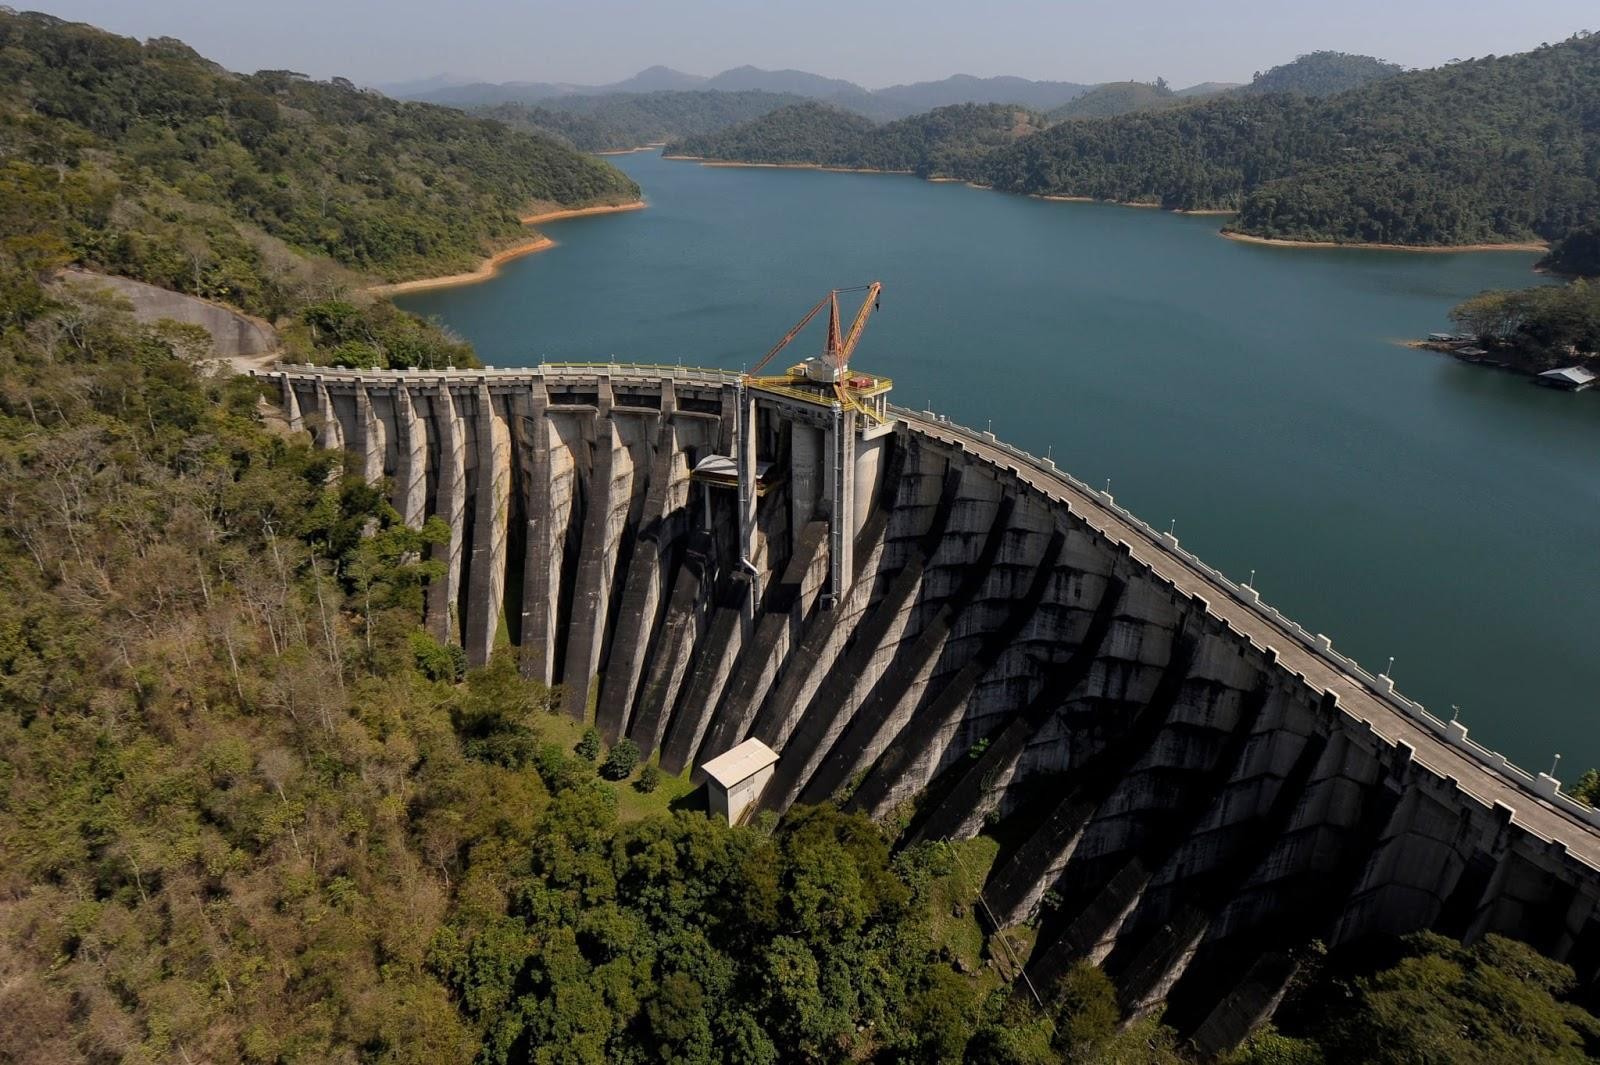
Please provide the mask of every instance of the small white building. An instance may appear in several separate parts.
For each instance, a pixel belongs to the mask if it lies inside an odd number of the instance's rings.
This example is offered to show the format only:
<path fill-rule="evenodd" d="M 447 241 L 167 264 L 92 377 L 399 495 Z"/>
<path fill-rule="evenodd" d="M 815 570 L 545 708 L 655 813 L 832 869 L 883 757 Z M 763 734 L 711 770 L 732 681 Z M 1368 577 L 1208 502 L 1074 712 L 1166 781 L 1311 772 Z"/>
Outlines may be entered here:
<path fill-rule="evenodd" d="M 712 814 L 726 817 L 729 824 L 737 824 L 749 806 L 757 800 L 774 773 L 778 755 L 758 739 L 751 738 L 705 763 L 702 767 L 708 779 L 709 804 Z"/>
<path fill-rule="evenodd" d="M 1572 366 L 1544 372 L 1538 375 L 1540 381 L 1547 385 L 1572 391 L 1582 391 L 1594 385 L 1597 378 L 1596 374 L 1580 366 Z"/>

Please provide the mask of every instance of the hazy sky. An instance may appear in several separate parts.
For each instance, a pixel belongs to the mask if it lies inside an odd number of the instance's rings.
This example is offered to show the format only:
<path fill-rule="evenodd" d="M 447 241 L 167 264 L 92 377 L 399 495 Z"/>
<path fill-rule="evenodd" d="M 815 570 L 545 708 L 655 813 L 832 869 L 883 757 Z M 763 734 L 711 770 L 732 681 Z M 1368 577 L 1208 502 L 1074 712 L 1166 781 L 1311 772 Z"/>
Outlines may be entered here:
<path fill-rule="evenodd" d="M 1327 48 L 1376 55 L 1409 66 L 1432 66 L 1451 58 L 1520 51 L 1585 28 L 1600 30 L 1600 7 L 1592 0 L 1210 0 L 1143 0 L 1115 3 L 1104 0 L 832 0 L 628 2 L 624 0 L 33 0 L 9 0 L 17 8 L 35 7 L 132 36 L 177 36 L 231 69 L 293 68 L 321 78 L 337 74 L 365 83 L 405 81 L 447 72 L 484 80 L 613 81 L 657 62 L 699 75 L 734 66 L 794 67 L 877 87 L 962 73 L 1090 82 L 1162 76 L 1178 86 L 1206 80 L 1238 81 L 1305 51 Z"/>

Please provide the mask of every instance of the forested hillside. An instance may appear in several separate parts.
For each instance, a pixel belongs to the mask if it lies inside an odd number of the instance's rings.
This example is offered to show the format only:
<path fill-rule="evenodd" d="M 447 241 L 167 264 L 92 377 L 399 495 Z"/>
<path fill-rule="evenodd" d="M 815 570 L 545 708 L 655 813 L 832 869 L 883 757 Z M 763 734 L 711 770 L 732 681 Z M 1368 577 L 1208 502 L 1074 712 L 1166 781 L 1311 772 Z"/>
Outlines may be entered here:
<path fill-rule="evenodd" d="M 1600 97 L 1600 38 L 1577 38 L 1523 55 L 1480 60 L 1396 76 L 1321 100 L 1300 94 L 1226 96 L 1174 111 L 1060 125 L 976 164 L 974 171 L 999 188 L 1031 193 L 1077 195 L 1182 208 L 1239 209 L 1238 231 L 1291 239 L 1436 245 L 1554 239 L 1596 215 L 1600 202 L 1600 126 L 1594 122 L 1594 101 Z"/>
<path fill-rule="evenodd" d="M 384 487 L 349 478 L 340 453 L 315 451 L 264 404 L 273 390 L 207 367 L 193 330 L 140 324 L 112 299 L 51 283 L 61 261 L 115 268 L 275 315 L 291 342 L 344 362 L 397 365 L 470 356 L 414 318 L 351 294 L 363 277 L 314 252 L 348 232 L 387 232 L 415 242 L 458 195 L 513 215 L 523 193 L 572 204 L 616 177 L 566 151 L 433 109 L 413 109 L 282 74 L 235 78 L 171 41 L 145 46 L 33 16 L 4 15 L 0 254 L 0 1063 L 177 1062 L 604 1065 L 651 1062 L 744 1065 L 1179 1065 L 1183 1055 L 1157 1017 L 1124 1018 L 1108 977 L 1080 963 L 1040 1007 L 1008 985 L 1006 960 L 1027 949 L 1027 930 L 1000 942 L 978 922 L 977 888 L 999 848 L 994 838 L 898 847 L 892 829 L 825 807 L 795 810 L 781 824 L 732 829 L 694 810 L 685 781 L 594 765 L 598 751 L 506 655 L 475 671 L 421 628 L 422 591 L 443 567 L 421 559 L 446 533 L 440 520 L 405 528 Z M 1279 1032 L 1261 1032 L 1228 1063 L 1578 1061 L 1600 1049 L 1600 1023 L 1576 1004 L 1572 970 L 1491 935 L 1469 948 L 1424 935 L 1357 959 L 1309 957 Z M 1001 116 L 906 124 L 907 151 L 1000 135 Z M 397 270 L 475 248 L 417 245 L 350 263 Z"/>
<path fill-rule="evenodd" d="M 286 70 L 232 75 L 173 39 L 138 42 L 42 15 L 0 12 L 0 134 L 7 149 L 1 178 L 12 197 L 50 190 L 48 232 L 87 265 L 230 301 L 270 316 L 282 310 L 268 238 L 388 280 L 467 269 L 496 244 L 526 236 L 517 216 L 536 201 L 572 205 L 637 198 L 638 188 L 616 169 L 544 138 L 510 132 L 500 124 L 431 105 L 399 103 L 341 82 L 317 83 Z"/>
<path fill-rule="evenodd" d="M 725 133 L 684 142 L 683 151 L 708 158 L 911 169 L 967 178 L 1013 192 L 1087 197 L 1176 208 L 1238 210 L 1237 231 L 1260 236 L 1315 241 L 1439 245 L 1555 240 L 1600 216 L 1600 126 L 1594 104 L 1600 97 L 1600 37 L 1581 36 L 1528 53 L 1468 61 L 1433 70 L 1396 74 L 1330 96 L 1318 96 L 1353 65 L 1359 77 L 1374 74 L 1373 61 L 1317 52 L 1275 72 L 1272 82 L 1294 83 L 1296 92 L 1227 93 L 1186 106 L 1063 123 L 1029 136 L 1030 123 L 1018 122 L 1011 137 L 989 122 L 991 136 L 947 138 L 934 166 L 906 165 L 907 154 L 877 151 L 891 128 L 914 129 L 933 116 L 915 116 L 876 132 L 823 109 L 779 111 Z"/>
<path fill-rule="evenodd" d="M 1163 110 L 1188 102 L 1188 98 L 1182 97 L 1173 92 L 1163 79 L 1153 83 L 1129 81 L 1108 83 L 1097 87 L 1048 113 L 1048 121 L 1055 122 L 1077 119 L 1100 118 L 1130 113 Z"/>
<path fill-rule="evenodd" d="M 1570 231 L 1553 244 L 1549 254 L 1540 266 L 1554 273 L 1576 276 L 1600 276 L 1600 217 Z"/>
<path fill-rule="evenodd" d="M 1241 87 L 1239 83 L 1208 81 L 1176 90 L 1176 95 L 1187 98 L 1193 98 L 1217 95 Z"/>
<path fill-rule="evenodd" d="M 534 105 L 558 111 L 591 108 L 596 98 L 617 95 L 650 95 L 690 91 L 709 94 L 700 100 L 711 108 L 710 94 L 763 93 L 819 102 L 880 121 L 892 120 L 943 107 L 967 103 L 1004 103 L 1044 112 L 1059 106 L 1093 87 L 1073 82 L 1042 81 L 1006 76 L 982 78 L 960 74 L 938 80 L 896 85 L 870 91 L 850 81 L 791 69 L 767 70 L 748 65 L 727 70 L 706 79 L 656 66 L 622 82 L 591 86 L 543 82 L 448 84 L 421 87 L 413 98 L 474 110 L 506 104 Z M 684 135 L 700 131 L 685 127 L 677 131 Z"/>
<path fill-rule="evenodd" d="M 1044 112 L 1056 108 L 1094 88 L 1090 85 L 1063 81 L 1038 81 L 1024 78 L 1003 76 L 983 78 L 958 74 L 944 79 L 892 86 L 872 91 L 873 106 L 887 118 L 905 117 L 933 109 L 966 103 L 1015 105 L 1032 110 Z"/>
<path fill-rule="evenodd" d="M 1450 315 L 1457 325 L 1498 358 L 1523 370 L 1535 373 L 1575 364 L 1591 367 L 1600 366 L 1600 281 L 1579 279 L 1567 285 L 1542 285 L 1520 290 L 1489 291 L 1478 294 L 1453 308 Z"/>
<path fill-rule="evenodd" d="M 809 103 L 781 109 L 747 124 L 720 133 L 685 139 L 667 146 L 667 154 L 754 163 L 805 163 L 838 167 L 911 172 L 926 176 L 954 174 L 990 151 L 1043 128 L 1041 117 L 1011 106 L 966 104 L 949 107 L 879 125 L 859 116 L 821 104 Z"/>
<path fill-rule="evenodd" d="M 482 108 L 476 113 L 503 123 L 512 128 L 555 137 L 583 151 L 621 150 L 719 131 L 803 101 L 800 96 L 759 91 L 690 91 L 686 92 L 628 93 L 559 97 L 539 106 L 510 103 Z"/>
<path fill-rule="evenodd" d="M 993 839 L 897 849 L 885 828 L 827 807 L 794 810 L 780 825 L 730 829 L 696 811 L 640 802 L 644 780 L 607 780 L 540 685 L 523 681 L 509 656 L 463 676 L 460 653 L 434 643 L 421 628 L 422 587 L 441 567 L 416 560 L 442 528 L 405 529 L 381 490 L 341 476 L 341 459 L 264 422 L 254 382 L 206 376 L 171 336 L 96 300 L 60 300 L 8 254 L 0 263 L 0 848 L 0 1061 L 47 1065 L 133 1061 L 599 1065 L 653 1061 L 738 1065 L 1183 1065 L 1174 1034 L 1152 1017 L 1124 1022 L 1110 979 L 1087 963 L 1071 970 L 1042 1009 L 1004 983 L 1002 959 L 1027 948 L 1027 931 L 1001 945 L 978 924 L 976 888 L 997 851 Z M 1278 1031 L 1260 1032 L 1227 1063 L 1580 1062 L 1600 1048 L 1600 1022 L 1573 1003 L 1573 971 L 1492 934 L 1469 949 L 1426 935 L 1329 966 L 1312 952 Z"/>
<path fill-rule="evenodd" d="M 854 151 L 876 128 L 872 121 L 856 114 L 814 101 L 781 108 L 758 119 L 715 134 L 684 138 L 668 144 L 664 154 L 712 158 L 727 161 L 780 163 L 812 163 L 820 165 L 848 165 L 839 161 Z"/>
<path fill-rule="evenodd" d="M 1313 96 L 1327 96 L 1397 75 L 1404 71 L 1404 67 L 1369 56 L 1324 50 L 1300 56 L 1288 63 L 1255 74 L 1251 82 L 1237 90 L 1245 94 L 1260 94 L 1290 92 Z"/>

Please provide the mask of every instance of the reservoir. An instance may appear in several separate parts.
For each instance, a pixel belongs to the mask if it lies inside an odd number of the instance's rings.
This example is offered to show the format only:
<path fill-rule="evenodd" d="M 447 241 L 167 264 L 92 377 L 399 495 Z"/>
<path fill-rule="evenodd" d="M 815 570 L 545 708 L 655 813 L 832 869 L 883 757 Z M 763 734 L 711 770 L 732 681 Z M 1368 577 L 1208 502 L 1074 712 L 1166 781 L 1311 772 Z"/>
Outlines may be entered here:
<path fill-rule="evenodd" d="M 1448 308 L 1482 289 L 1536 284 L 1531 253 L 1440 254 L 1276 248 L 1218 238 L 1219 219 L 1092 204 L 1052 203 L 900 176 L 698 166 L 643 153 L 613 159 L 642 185 L 649 209 L 548 224 L 558 247 L 510 263 L 484 284 L 405 295 L 397 301 L 456 330 L 493 366 L 591 359 L 734 367 L 752 365 L 827 288 L 882 279 L 886 290 L 854 362 L 895 378 L 897 403 L 933 409 L 1053 460 L 1096 488 L 1110 479 L 1115 498 L 1226 574 L 1254 578 L 1262 597 L 1375 672 L 1392 665 L 1397 687 L 1446 719 L 1456 704 L 1473 737 L 1537 773 L 1560 752 L 1565 782 L 1600 760 L 1600 653 L 1600 394 L 1571 395 L 1533 386 L 1528 380 L 1396 343 L 1449 327 Z M 790 347 L 785 362 L 821 347 L 817 331 Z"/>

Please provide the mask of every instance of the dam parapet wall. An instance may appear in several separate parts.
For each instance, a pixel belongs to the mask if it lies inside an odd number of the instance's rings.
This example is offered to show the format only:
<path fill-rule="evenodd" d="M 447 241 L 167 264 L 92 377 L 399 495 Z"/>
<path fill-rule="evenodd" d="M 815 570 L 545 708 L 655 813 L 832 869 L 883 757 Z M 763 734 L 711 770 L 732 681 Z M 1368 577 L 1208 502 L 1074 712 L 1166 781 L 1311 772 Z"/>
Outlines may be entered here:
<path fill-rule="evenodd" d="M 1165 1002 L 1174 1023 L 1200 1047 L 1226 1047 L 1269 1012 L 1296 969 L 1291 946 L 1431 928 L 1467 940 L 1495 931 L 1523 938 L 1591 980 L 1600 972 L 1600 814 L 1471 740 L 1460 722 L 1443 721 L 1237 583 L 1053 463 L 930 412 L 899 408 L 859 454 L 849 523 L 835 528 L 814 468 L 819 430 L 772 406 L 742 424 L 740 375 L 733 371 L 604 363 L 454 371 L 352 371 L 290 366 L 257 375 L 275 386 L 292 425 L 349 454 L 351 472 L 392 484 L 398 509 L 447 519 L 446 576 L 429 589 L 427 625 L 439 638 L 462 642 L 474 663 L 509 644 L 529 675 L 562 686 L 561 708 L 635 742 L 671 772 L 688 772 L 751 736 L 780 753 L 757 807 L 774 812 L 829 799 L 898 824 L 905 845 L 1009 827 L 986 888 L 998 923 L 1035 925 L 1029 978 L 1046 989 L 1078 959 L 1103 964 L 1133 1012 Z M 764 473 L 752 527 L 725 481 L 695 472 L 708 456 L 729 456 L 747 427 Z M 845 580 L 830 557 L 848 535 Z"/>
<path fill-rule="evenodd" d="M 1133 530 L 1148 544 L 1181 560 L 1188 568 L 1200 574 L 1221 593 L 1294 640 L 1304 650 L 1360 684 L 1368 694 L 1433 734 L 1444 745 L 1458 749 L 1477 763 L 1502 776 L 1519 789 L 1600 830 L 1600 808 L 1587 806 L 1561 791 L 1559 780 L 1548 774 L 1531 772 L 1512 763 L 1507 757 L 1470 739 L 1468 727 L 1456 720 L 1444 720 L 1429 712 L 1423 705 L 1402 695 L 1388 675 L 1374 674 L 1334 648 L 1331 638 L 1308 630 L 1267 603 L 1256 588 L 1228 577 L 1183 547 L 1175 534 L 1159 532 L 1116 501 L 1110 493 L 1092 488 L 1056 465 L 1052 459 L 1035 456 L 996 437 L 993 432 L 973 430 L 932 411 L 894 407 L 895 414 L 916 419 L 963 442 L 960 446 L 975 453 L 990 449 L 1003 455 L 1008 469 L 1020 477 L 1024 467 L 1061 481 L 1080 496 L 1088 497 Z"/>

